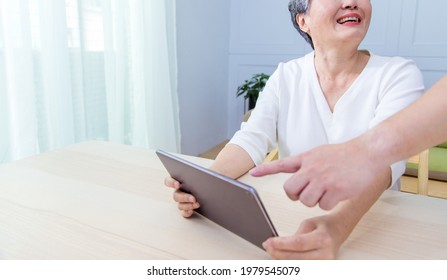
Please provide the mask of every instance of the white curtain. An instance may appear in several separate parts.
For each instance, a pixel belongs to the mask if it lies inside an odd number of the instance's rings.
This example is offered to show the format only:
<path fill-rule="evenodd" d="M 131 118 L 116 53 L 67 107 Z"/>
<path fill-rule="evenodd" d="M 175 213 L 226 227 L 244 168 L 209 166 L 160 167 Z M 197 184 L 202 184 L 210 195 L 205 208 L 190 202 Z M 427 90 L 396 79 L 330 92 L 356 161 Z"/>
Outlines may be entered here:
<path fill-rule="evenodd" d="M 0 163 L 21 158 L 86 140 L 104 140 L 144 147 L 158 148 L 178 152 L 180 144 L 180 134 L 178 114 L 176 53 L 175 46 L 175 0 L 0 0 Z"/>

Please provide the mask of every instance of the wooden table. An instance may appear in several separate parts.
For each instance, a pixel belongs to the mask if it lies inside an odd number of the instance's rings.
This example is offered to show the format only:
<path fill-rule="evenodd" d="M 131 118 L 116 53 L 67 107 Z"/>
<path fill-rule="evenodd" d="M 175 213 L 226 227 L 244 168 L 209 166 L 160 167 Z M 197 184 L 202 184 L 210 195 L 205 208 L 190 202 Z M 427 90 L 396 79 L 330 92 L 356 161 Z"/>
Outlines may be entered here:
<path fill-rule="evenodd" d="M 270 259 L 265 252 L 228 231 L 197 215 L 190 219 L 182 218 L 172 200 L 172 191 L 163 186 L 163 180 L 167 173 L 152 150 L 102 142 L 86 142 L 0 166 L 0 259 Z M 447 259 L 447 200 L 433 198 L 391 191 L 387 191 L 363 219 L 339 252 L 339 259 Z M 280 174 L 262 178 L 244 176 L 241 180 L 256 187 L 280 235 L 293 234 L 301 220 L 324 213 L 319 208 L 308 208 L 288 199 L 281 188 L 288 174 Z M 186 157 L 206 167 L 212 161 L 194 157 Z"/>

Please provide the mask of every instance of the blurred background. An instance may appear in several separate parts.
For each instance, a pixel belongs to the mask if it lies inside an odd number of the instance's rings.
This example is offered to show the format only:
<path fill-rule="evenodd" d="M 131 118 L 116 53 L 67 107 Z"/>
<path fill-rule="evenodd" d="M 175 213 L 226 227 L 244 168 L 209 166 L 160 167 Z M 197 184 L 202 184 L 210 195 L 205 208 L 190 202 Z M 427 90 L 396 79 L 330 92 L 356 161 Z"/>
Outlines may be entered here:
<path fill-rule="evenodd" d="M 312 50 L 293 28 L 287 6 L 288 0 L 24 0 L 18 1 L 0 0 L 0 164 L 86 140 L 102 140 L 150 148 L 158 148 L 193 155 L 198 155 L 229 139 L 238 128 L 247 108 L 243 97 L 236 97 L 237 87 L 253 75 L 259 73 L 271 74 L 279 63 L 304 55 Z M 422 71 L 427 89 L 447 71 L 447 18 L 443 15 L 447 8 L 447 2 L 442 0 L 372 0 L 373 18 L 369 32 L 361 47 L 379 55 L 402 56 L 414 60 Z"/>

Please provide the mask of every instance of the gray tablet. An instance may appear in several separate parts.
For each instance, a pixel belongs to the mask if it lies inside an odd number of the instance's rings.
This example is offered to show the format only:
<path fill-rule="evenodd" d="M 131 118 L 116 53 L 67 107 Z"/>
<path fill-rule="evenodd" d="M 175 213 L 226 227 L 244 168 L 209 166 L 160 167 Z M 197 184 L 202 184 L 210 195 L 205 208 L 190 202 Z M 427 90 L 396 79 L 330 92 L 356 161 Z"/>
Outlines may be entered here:
<path fill-rule="evenodd" d="M 196 209 L 196 212 L 254 244 L 262 249 L 262 243 L 270 237 L 277 236 L 277 233 L 260 199 L 256 190 L 250 186 L 228 177 L 222 175 L 161 150 L 157 150 L 156 153 L 172 178 L 180 182 L 183 191 L 194 195 L 200 204 L 200 208 Z"/>

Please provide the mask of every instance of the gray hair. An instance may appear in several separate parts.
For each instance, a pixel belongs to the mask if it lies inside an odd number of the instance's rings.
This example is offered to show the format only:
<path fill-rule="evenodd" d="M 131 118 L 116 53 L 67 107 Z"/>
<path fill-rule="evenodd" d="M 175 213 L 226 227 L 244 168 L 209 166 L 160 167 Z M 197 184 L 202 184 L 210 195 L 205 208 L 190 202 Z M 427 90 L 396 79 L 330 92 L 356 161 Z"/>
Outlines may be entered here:
<path fill-rule="evenodd" d="M 296 16 L 299 14 L 305 14 L 308 12 L 310 5 L 311 0 L 290 0 L 288 7 L 289 10 L 291 15 L 291 19 L 295 28 L 296 28 L 299 33 L 311 46 L 314 50 L 314 48 L 313 42 L 311 36 L 307 33 L 301 30 L 297 22 L 296 21 Z"/>

